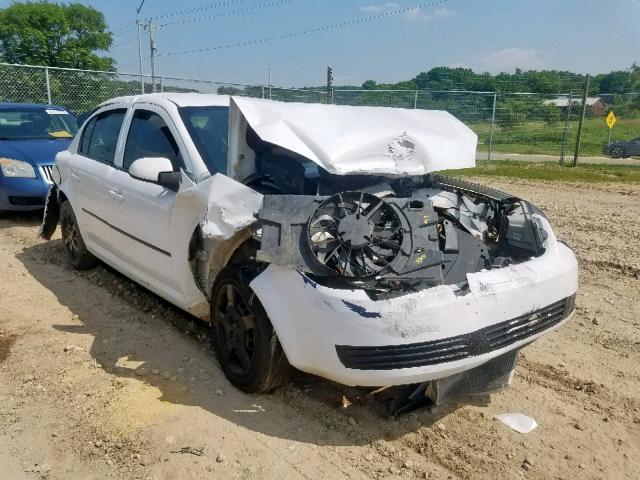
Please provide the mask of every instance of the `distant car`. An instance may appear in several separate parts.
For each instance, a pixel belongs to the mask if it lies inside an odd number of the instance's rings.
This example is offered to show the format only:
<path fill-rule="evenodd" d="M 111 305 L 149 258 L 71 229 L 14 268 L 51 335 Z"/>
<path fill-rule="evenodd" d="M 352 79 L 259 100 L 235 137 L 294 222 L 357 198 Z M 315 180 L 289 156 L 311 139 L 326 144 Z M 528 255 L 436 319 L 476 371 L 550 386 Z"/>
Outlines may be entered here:
<path fill-rule="evenodd" d="M 273 390 L 286 379 L 288 365 L 347 385 L 374 386 L 421 384 L 422 394 L 438 404 L 453 395 L 490 392 L 510 383 L 519 349 L 565 324 L 573 311 L 578 281 L 577 261 L 571 249 L 557 240 L 545 215 L 530 203 L 512 195 L 430 172 L 474 166 L 477 135 L 447 112 L 393 108 L 303 104 L 201 94 L 164 93 L 112 99 L 96 108 L 66 151 L 57 154 L 41 235 L 50 239 L 60 220 L 62 239 L 75 268 L 89 268 L 100 259 L 167 300 L 211 323 L 213 345 L 224 373 L 235 386 L 250 393 Z"/>
<path fill-rule="evenodd" d="M 0 211 L 25 211 L 43 209 L 47 193 L 52 184 L 51 172 L 56 154 L 66 149 L 78 129 L 75 117 L 62 107 L 49 105 L 12 103 L 0 103 Z"/>
<path fill-rule="evenodd" d="M 640 137 L 627 141 L 614 142 L 606 144 L 603 148 L 603 152 L 604 154 L 613 158 L 627 158 L 633 156 L 640 156 Z"/>

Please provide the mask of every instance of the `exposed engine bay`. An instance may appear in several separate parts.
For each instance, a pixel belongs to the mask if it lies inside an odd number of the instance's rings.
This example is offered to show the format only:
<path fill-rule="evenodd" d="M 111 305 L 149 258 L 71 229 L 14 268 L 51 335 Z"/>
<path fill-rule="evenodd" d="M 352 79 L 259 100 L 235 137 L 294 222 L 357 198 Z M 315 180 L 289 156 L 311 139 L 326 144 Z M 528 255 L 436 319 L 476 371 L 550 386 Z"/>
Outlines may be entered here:
<path fill-rule="evenodd" d="M 375 175 L 335 175 L 297 154 L 260 140 L 252 129 L 247 129 L 247 143 L 256 153 L 255 172 L 243 182 L 265 196 L 257 217 L 259 221 L 251 227 L 253 237 L 261 243 L 255 258 L 260 262 L 276 264 L 304 272 L 314 281 L 337 288 L 361 288 L 374 298 L 383 298 L 442 284 L 465 286 L 467 273 L 519 263 L 544 253 L 545 232 L 532 213 L 542 214 L 526 201 L 492 189 L 435 174 L 398 178 Z"/>

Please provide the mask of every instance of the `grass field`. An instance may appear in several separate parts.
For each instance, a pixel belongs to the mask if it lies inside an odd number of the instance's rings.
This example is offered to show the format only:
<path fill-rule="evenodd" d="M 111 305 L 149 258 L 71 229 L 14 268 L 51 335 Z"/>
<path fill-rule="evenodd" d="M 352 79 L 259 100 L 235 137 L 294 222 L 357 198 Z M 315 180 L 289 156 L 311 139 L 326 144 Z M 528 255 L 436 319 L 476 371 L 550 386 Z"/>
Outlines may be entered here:
<path fill-rule="evenodd" d="M 495 176 L 549 181 L 568 182 L 605 183 L 611 182 L 620 183 L 640 183 L 640 167 L 634 166 L 601 165 L 597 164 L 585 164 L 572 167 L 546 162 L 539 163 L 505 160 L 489 162 L 480 160 L 475 168 L 448 171 L 441 172 L 449 175 L 462 177 L 469 176 Z"/>
<path fill-rule="evenodd" d="M 493 151 L 504 153 L 533 154 L 560 155 L 564 137 L 564 122 L 558 122 L 550 126 L 542 121 L 528 122 L 509 131 L 496 126 L 493 138 Z M 607 143 L 608 133 L 608 127 L 601 118 L 587 118 L 584 122 L 580 154 L 584 156 L 602 156 L 602 146 Z M 616 124 L 612 132 L 612 141 L 629 140 L 640 136 L 640 119 L 621 119 Z M 488 151 L 489 131 L 489 124 L 469 124 L 469 126 L 480 136 L 478 148 L 479 151 Z M 569 127 L 569 131 L 567 143 L 567 151 L 573 153 L 575 146 L 578 125 L 578 121 L 571 121 Z"/>

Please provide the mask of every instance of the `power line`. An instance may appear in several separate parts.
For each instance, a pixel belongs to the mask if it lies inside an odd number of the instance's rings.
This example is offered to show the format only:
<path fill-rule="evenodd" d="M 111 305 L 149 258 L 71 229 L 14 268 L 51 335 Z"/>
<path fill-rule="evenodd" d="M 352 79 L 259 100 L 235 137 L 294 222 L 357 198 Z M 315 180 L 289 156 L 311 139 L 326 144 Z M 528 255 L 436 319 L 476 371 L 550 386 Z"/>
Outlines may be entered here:
<path fill-rule="evenodd" d="M 247 1 L 245 0 L 227 0 L 219 2 L 210 4 L 199 7 L 173 12 L 151 17 L 151 19 L 158 19 L 184 15 L 189 14 L 197 13 L 203 11 L 216 8 L 224 7 L 238 4 Z"/>
<path fill-rule="evenodd" d="M 201 21 L 210 20 L 216 18 L 248 13 L 248 12 L 286 4 L 291 2 L 293 0 L 279 0 L 240 9 L 221 13 L 182 20 L 161 24 L 157 27 L 160 29 L 176 25 L 193 23 Z"/>
<path fill-rule="evenodd" d="M 111 45 L 110 49 L 111 49 L 124 45 L 131 43 L 137 40 L 137 36 L 135 36 L 116 43 Z"/>
<path fill-rule="evenodd" d="M 116 36 L 121 34 L 124 33 L 130 29 L 134 28 L 136 26 L 136 22 L 132 21 L 116 29 L 112 32 L 112 35 Z"/>
<path fill-rule="evenodd" d="M 341 28 L 348 26 L 369 22 L 419 9 L 430 7 L 439 6 L 449 2 L 451 0 L 437 0 L 416 5 L 412 7 L 403 8 L 378 14 L 336 23 L 301 31 L 288 33 L 264 38 L 239 42 L 231 44 L 221 45 L 181 51 L 174 51 L 161 54 L 157 56 L 167 56 L 199 53 L 204 52 L 260 44 L 278 40 L 293 38 L 313 33 Z"/>

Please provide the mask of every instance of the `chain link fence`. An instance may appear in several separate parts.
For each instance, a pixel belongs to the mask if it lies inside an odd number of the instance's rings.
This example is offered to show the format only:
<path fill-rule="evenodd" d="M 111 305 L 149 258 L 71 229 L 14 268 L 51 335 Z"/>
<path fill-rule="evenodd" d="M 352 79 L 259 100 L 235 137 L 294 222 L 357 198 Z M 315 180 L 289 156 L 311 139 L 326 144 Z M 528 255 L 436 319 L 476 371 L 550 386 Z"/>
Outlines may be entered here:
<path fill-rule="evenodd" d="M 190 92 L 213 93 L 295 102 L 324 103 L 330 102 L 340 105 L 354 105 L 446 110 L 472 128 L 479 136 L 478 159 L 517 159 L 541 161 L 562 161 L 573 162 L 579 123 L 583 108 L 581 91 L 552 95 L 529 93 L 510 93 L 457 91 L 333 89 L 328 95 L 326 89 L 309 88 L 301 89 L 231 83 L 194 79 L 158 76 L 153 79 L 147 75 L 0 64 L 0 101 L 39 103 L 49 103 L 64 106 L 77 115 L 93 110 L 100 103 L 113 97 L 140 94 L 144 92 Z M 610 141 L 625 141 L 640 137 L 640 92 L 624 94 L 602 94 L 587 98 L 579 152 L 581 157 L 595 157 L 594 161 L 601 159 L 603 146 Z M 612 131 L 606 124 L 605 118 L 613 110 L 618 120 Z"/>

